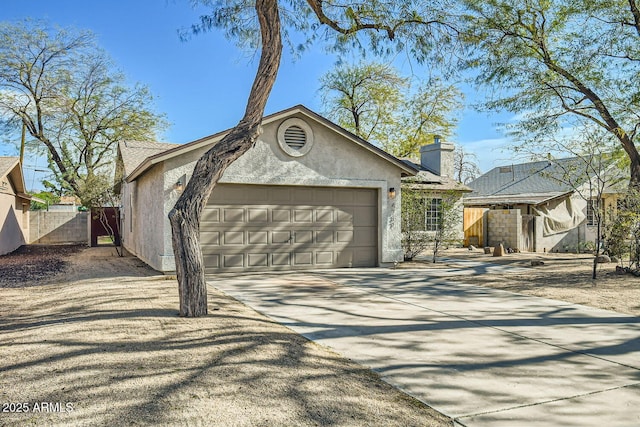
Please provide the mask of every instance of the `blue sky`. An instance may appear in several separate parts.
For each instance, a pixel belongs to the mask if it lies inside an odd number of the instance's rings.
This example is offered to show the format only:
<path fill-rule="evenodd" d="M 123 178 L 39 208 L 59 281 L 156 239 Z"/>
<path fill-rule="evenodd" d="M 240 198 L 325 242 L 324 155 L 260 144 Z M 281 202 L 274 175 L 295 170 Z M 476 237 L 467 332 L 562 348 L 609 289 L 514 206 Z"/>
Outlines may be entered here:
<path fill-rule="evenodd" d="M 177 31 L 196 22 L 203 9 L 194 10 L 186 0 L 1 0 L 0 21 L 17 20 L 28 17 L 47 20 L 52 24 L 88 29 L 96 34 L 99 43 L 112 57 L 131 82 L 140 82 L 149 86 L 156 99 L 155 106 L 157 111 L 166 113 L 171 126 L 162 137 L 165 142 L 185 143 L 233 126 L 242 115 L 257 63 L 250 54 L 241 51 L 220 32 L 215 32 L 199 35 L 186 42 L 180 42 Z M 318 113 L 322 110 L 318 89 L 320 76 L 331 69 L 337 58 L 319 49 L 311 49 L 295 60 L 285 53 L 276 84 L 266 108 L 267 114 L 302 103 Z M 455 142 L 476 154 L 483 172 L 499 164 L 510 163 L 509 153 L 499 149 L 505 142 L 495 123 L 510 120 L 508 115 L 478 113 L 467 107 L 462 115 Z M 29 188 L 41 178 L 32 169 L 46 167 L 43 160 L 27 159 L 25 177 Z M 0 140 L 0 155 L 12 155 L 14 149 Z M 467 102 L 479 97 L 469 87 L 464 88 Z"/>

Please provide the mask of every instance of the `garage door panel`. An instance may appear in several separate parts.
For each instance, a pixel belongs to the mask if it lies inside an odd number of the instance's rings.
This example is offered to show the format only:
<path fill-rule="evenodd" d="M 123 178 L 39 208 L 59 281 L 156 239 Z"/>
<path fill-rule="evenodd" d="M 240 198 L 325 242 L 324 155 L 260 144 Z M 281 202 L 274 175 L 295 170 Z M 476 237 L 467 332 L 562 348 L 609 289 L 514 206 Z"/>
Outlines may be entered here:
<path fill-rule="evenodd" d="M 354 227 L 354 238 L 353 240 L 354 246 L 362 247 L 365 246 L 377 246 L 377 231 L 376 227 Z"/>
<path fill-rule="evenodd" d="M 337 263 L 339 267 L 351 267 L 353 264 L 353 251 L 350 249 L 345 249 L 343 250 L 338 252 L 337 255 Z"/>
<path fill-rule="evenodd" d="M 306 244 L 313 243 L 313 231 L 311 230 L 297 230 L 294 235 L 294 243 L 299 244 Z"/>
<path fill-rule="evenodd" d="M 207 268 L 219 268 L 220 266 L 220 257 L 217 253 L 213 255 L 204 255 L 203 258 L 204 263 Z M 203 251 L 207 248 L 203 247 Z"/>
<path fill-rule="evenodd" d="M 322 230 L 320 231 L 316 231 L 316 243 L 333 243 L 334 241 L 334 231 L 332 230 Z"/>
<path fill-rule="evenodd" d="M 268 208 L 250 208 L 247 210 L 248 216 L 248 222 L 253 224 L 258 223 L 268 223 Z"/>
<path fill-rule="evenodd" d="M 299 266 L 306 266 L 311 267 L 313 264 L 313 252 L 309 251 L 305 252 L 294 252 L 294 265 Z"/>
<path fill-rule="evenodd" d="M 223 221 L 226 222 L 240 222 L 240 223 L 244 222 L 244 208 L 223 208 Z"/>
<path fill-rule="evenodd" d="M 314 198 L 314 202 L 317 204 L 324 205 L 328 204 L 333 203 L 334 191 L 333 189 L 316 189 L 318 190 L 314 192 L 315 197 Z"/>
<path fill-rule="evenodd" d="M 333 210 L 329 209 L 316 209 L 315 214 L 315 218 L 316 216 L 315 222 L 322 223 L 332 223 L 333 221 Z"/>
<path fill-rule="evenodd" d="M 270 202 L 274 204 L 285 204 L 291 201 L 292 197 L 292 189 L 288 187 L 271 187 L 270 192 Z"/>
<path fill-rule="evenodd" d="M 346 189 L 344 190 L 336 190 L 336 203 L 340 205 L 348 205 L 346 206 L 353 205 L 353 204 L 355 196 L 354 197 L 354 192 L 355 191 Z"/>
<path fill-rule="evenodd" d="M 225 268 L 245 268 L 244 260 L 245 256 L 244 253 L 233 253 L 229 254 L 222 254 L 223 266 Z"/>
<path fill-rule="evenodd" d="M 353 222 L 354 211 L 353 208 L 344 208 L 342 209 L 338 209 L 337 212 L 337 222 L 342 223 L 352 224 Z"/>
<path fill-rule="evenodd" d="M 312 203 L 314 199 L 313 193 L 309 191 L 305 186 L 301 188 L 294 188 L 292 191 L 293 195 L 292 202 L 297 205 L 307 205 Z"/>
<path fill-rule="evenodd" d="M 319 265 L 331 265 L 335 262 L 333 262 L 334 257 L 334 253 L 330 251 L 316 251 L 315 256 L 316 264 Z"/>
<path fill-rule="evenodd" d="M 202 246 L 207 245 L 219 245 L 220 243 L 220 232 L 215 231 L 203 232 L 202 233 L 202 229 L 201 228 L 200 242 Z"/>
<path fill-rule="evenodd" d="M 365 267 L 369 265 L 369 261 L 371 257 L 375 255 L 371 249 L 365 248 L 358 249 L 353 249 L 353 267 Z"/>
<path fill-rule="evenodd" d="M 354 240 L 354 231 L 352 230 L 337 230 L 336 233 L 336 242 L 339 243 L 344 243 L 348 244 Z"/>
<path fill-rule="evenodd" d="M 376 192 L 369 191 L 365 190 L 354 190 L 354 201 L 356 205 L 365 206 L 377 206 L 378 200 Z"/>
<path fill-rule="evenodd" d="M 377 190 L 369 189 L 307 187 L 290 187 L 220 184 L 215 190 L 203 214 L 200 231 L 207 273 L 252 270 L 351 267 L 357 265 L 374 267 L 377 263 L 377 194 Z"/>
<path fill-rule="evenodd" d="M 272 266 L 276 267 L 291 266 L 290 253 L 286 252 L 288 253 L 273 253 L 271 257 L 272 262 Z"/>
<path fill-rule="evenodd" d="M 201 223 L 204 222 L 216 222 L 216 223 L 220 221 L 220 209 L 215 207 L 207 207 L 204 211 L 202 216 L 201 219 Z"/>
<path fill-rule="evenodd" d="M 248 256 L 248 267 L 268 267 L 268 261 L 269 255 L 266 253 L 249 253 Z"/>
<path fill-rule="evenodd" d="M 354 219 L 353 223 L 355 227 L 364 226 L 377 226 L 377 212 L 368 207 L 354 207 Z"/>
<path fill-rule="evenodd" d="M 212 200 L 217 200 L 222 201 L 229 204 L 236 203 L 244 203 L 247 199 L 247 193 L 235 191 L 234 187 L 231 186 L 217 185 L 212 192 L 212 196 L 209 201 L 210 204 Z"/>
<path fill-rule="evenodd" d="M 223 234 L 223 245 L 245 245 L 244 235 L 244 231 L 225 231 Z"/>
<path fill-rule="evenodd" d="M 281 222 L 290 223 L 291 221 L 291 211 L 287 209 L 273 209 L 272 212 L 272 221 L 275 222 Z"/>
<path fill-rule="evenodd" d="M 298 209 L 294 210 L 294 222 L 299 223 L 312 223 L 313 221 L 313 210 L 311 209 Z"/>
<path fill-rule="evenodd" d="M 275 244 L 289 244 L 291 241 L 291 232 L 289 231 L 276 231 L 272 232 L 272 243 Z"/>
<path fill-rule="evenodd" d="M 248 243 L 252 245 L 264 245 L 268 244 L 268 232 L 266 231 L 248 231 Z"/>

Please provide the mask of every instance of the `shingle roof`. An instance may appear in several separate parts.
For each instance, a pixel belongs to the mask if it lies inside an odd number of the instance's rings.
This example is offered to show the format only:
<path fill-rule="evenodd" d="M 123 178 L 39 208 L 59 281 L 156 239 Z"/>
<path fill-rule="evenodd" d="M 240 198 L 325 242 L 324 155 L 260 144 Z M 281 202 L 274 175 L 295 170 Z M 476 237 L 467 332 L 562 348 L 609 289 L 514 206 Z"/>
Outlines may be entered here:
<path fill-rule="evenodd" d="M 19 157 L 12 157 L 0 156 L 0 176 L 3 176 L 7 175 L 19 160 Z"/>
<path fill-rule="evenodd" d="M 492 196 L 546 193 L 565 193 L 571 191 L 572 187 L 566 183 L 569 181 L 578 184 L 580 180 L 585 181 L 584 174 L 584 161 L 577 157 L 549 161 L 540 161 L 496 167 L 468 184 L 473 191 L 467 197 Z M 567 172 L 571 175 L 568 180 L 563 178 Z"/>
<path fill-rule="evenodd" d="M 180 146 L 180 144 L 164 143 L 140 141 L 121 141 L 119 144 L 119 148 L 124 168 L 124 176 L 128 175 L 136 169 L 147 157 L 161 153 L 173 148 Z"/>
<path fill-rule="evenodd" d="M 422 166 L 417 162 L 411 159 L 402 158 L 402 162 L 411 166 L 419 171 L 414 177 L 402 177 L 402 183 L 408 185 L 416 189 L 446 191 L 455 190 L 465 192 L 473 191 L 469 187 L 449 177 L 436 175 Z"/>

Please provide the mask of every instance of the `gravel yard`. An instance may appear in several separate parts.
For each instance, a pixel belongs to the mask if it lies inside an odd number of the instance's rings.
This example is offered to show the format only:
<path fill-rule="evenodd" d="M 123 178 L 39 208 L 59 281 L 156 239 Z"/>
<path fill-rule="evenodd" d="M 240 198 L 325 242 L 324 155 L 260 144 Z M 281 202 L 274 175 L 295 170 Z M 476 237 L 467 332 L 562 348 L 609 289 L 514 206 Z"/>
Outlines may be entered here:
<path fill-rule="evenodd" d="M 615 273 L 615 263 L 598 264 L 596 280 L 592 280 L 593 256 L 588 254 L 548 253 L 513 253 L 498 257 L 484 254 L 482 250 L 470 251 L 466 249 L 451 249 L 443 252 L 444 261 L 434 264 L 426 261 L 401 264 L 401 268 L 441 268 L 447 265 L 456 266 L 454 259 L 483 261 L 524 268 L 527 272 L 510 272 L 502 274 L 490 274 L 461 277 L 455 280 L 465 283 L 475 284 L 518 293 L 555 299 L 619 312 L 640 317 L 640 278 L 630 274 L 620 275 Z M 545 265 L 531 266 L 531 260 L 543 261 Z"/>
<path fill-rule="evenodd" d="M 83 248 L 55 247 L 48 250 L 42 248 L 0 258 L 0 299 L 2 303 L 0 320 L 0 426 L 31 425 L 177 425 L 264 426 L 278 425 L 313 426 L 451 426 L 451 420 L 382 381 L 376 374 L 301 336 L 261 315 L 222 293 L 209 288 L 210 315 L 195 320 L 177 317 L 178 300 L 176 279 L 156 274 L 134 257 L 118 258 L 112 248 Z M 4 270 L 21 270 L 22 282 Z"/>
<path fill-rule="evenodd" d="M 62 245 L 53 247 L 44 245 L 26 245 L 9 254 L 0 256 L 0 287 L 20 287 L 33 286 L 44 283 L 50 280 L 57 274 L 64 271 L 69 265 L 69 258 L 83 249 L 83 246 L 71 245 Z"/>
<path fill-rule="evenodd" d="M 0 403 L 10 412 L 0 412 L 0 426 L 29 425 L 210 425 L 263 426 L 272 425 L 331 426 L 451 426 L 451 420 L 382 381 L 375 373 L 311 342 L 210 287 L 210 315 L 195 320 L 177 317 L 177 285 L 174 278 L 160 275 L 132 256 L 120 258 L 111 247 L 90 248 L 75 246 L 30 246 L 0 258 L 0 385 Z M 600 265 L 596 282 L 590 279 L 592 256 L 564 254 L 511 254 L 496 259 L 479 251 L 455 250 L 445 251 L 445 262 L 417 262 L 401 264 L 399 268 L 459 267 L 457 259 L 486 261 L 525 268 L 527 272 L 454 276 L 452 280 L 584 304 L 640 316 L 640 279 L 630 275 L 616 275 L 613 263 Z M 545 265 L 532 267 L 530 259 L 543 260 Z"/>

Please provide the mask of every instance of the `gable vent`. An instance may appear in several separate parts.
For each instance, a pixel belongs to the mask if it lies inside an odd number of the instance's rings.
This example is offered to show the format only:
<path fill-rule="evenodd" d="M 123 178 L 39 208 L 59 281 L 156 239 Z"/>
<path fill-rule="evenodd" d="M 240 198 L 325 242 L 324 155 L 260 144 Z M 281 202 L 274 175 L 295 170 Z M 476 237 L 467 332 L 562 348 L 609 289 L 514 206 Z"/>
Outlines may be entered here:
<path fill-rule="evenodd" d="M 283 121 L 278 127 L 277 136 L 277 142 L 279 146 L 286 155 L 293 157 L 300 157 L 304 156 L 310 152 L 314 143 L 314 137 L 312 128 L 301 118 L 293 117 Z"/>
<path fill-rule="evenodd" d="M 294 125 L 287 128 L 284 133 L 284 139 L 286 144 L 291 148 L 298 150 L 303 147 L 306 143 L 306 132 L 299 126 Z"/>

